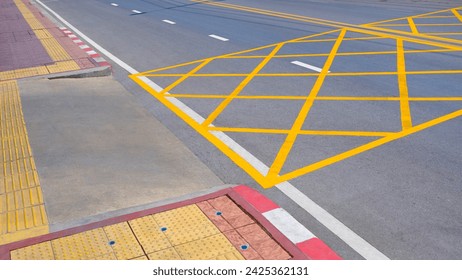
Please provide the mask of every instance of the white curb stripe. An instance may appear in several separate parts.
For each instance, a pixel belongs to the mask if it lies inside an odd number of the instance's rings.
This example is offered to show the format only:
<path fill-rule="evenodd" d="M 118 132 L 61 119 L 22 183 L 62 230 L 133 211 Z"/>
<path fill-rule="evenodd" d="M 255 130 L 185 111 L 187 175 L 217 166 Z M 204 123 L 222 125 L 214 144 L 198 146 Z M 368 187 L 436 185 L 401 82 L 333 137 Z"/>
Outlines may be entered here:
<path fill-rule="evenodd" d="M 316 237 L 316 236 L 307 229 L 292 216 L 288 212 L 281 208 L 277 208 L 272 210 L 262 213 L 264 217 L 270 221 L 275 227 L 289 239 L 292 243 L 296 244 L 310 239 Z"/>

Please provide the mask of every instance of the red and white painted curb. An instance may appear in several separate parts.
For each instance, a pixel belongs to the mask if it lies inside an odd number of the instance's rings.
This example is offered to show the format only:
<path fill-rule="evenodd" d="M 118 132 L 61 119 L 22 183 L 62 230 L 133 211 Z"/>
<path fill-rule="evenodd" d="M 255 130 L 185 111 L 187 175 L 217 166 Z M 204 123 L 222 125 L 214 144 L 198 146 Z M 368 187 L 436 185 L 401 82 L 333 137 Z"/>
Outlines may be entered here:
<path fill-rule="evenodd" d="M 69 30 L 65 27 L 60 27 L 59 29 L 76 44 L 80 47 L 79 48 L 86 52 L 88 56 L 92 58 L 99 66 L 111 66 L 110 63 L 105 60 L 101 55 L 96 52 L 90 47 L 87 45 L 74 34 Z"/>
<path fill-rule="evenodd" d="M 334 251 L 307 229 L 286 211 L 268 198 L 255 190 L 247 186 L 241 185 L 232 188 L 237 193 L 257 211 L 263 215 L 268 221 L 284 235 L 300 250 L 310 259 L 317 260 L 339 260 L 341 259 Z"/>

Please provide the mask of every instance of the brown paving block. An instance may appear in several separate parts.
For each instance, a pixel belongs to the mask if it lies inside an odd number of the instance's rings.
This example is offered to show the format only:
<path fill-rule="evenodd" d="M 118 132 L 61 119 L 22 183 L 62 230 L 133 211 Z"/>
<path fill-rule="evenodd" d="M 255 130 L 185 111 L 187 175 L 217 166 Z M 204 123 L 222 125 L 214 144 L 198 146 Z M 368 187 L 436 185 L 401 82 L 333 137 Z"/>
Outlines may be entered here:
<path fill-rule="evenodd" d="M 222 212 L 222 216 L 229 224 L 235 228 L 241 227 L 247 225 L 254 223 L 253 219 L 241 210 L 231 199 L 226 196 L 220 197 L 208 200 L 211 206 L 218 210 L 218 211 Z"/>
<path fill-rule="evenodd" d="M 234 229 L 233 228 L 221 215 L 217 215 L 218 210 L 213 207 L 206 201 L 201 201 L 203 202 L 196 203 L 196 204 L 201 210 L 215 225 L 215 226 L 222 232 Z"/>
<path fill-rule="evenodd" d="M 251 224 L 237 229 L 238 233 L 247 241 L 250 246 L 254 248 L 263 259 L 272 260 L 281 259 L 285 260 L 290 258 L 291 256 L 278 244 L 257 224 Z"/>
<path fill-rule="evenodd" d="M 254 248 L 252 248 L 244 238 L 235 230 L 232 230 L 228 231 L 222 232 L 233 245 L 242 255 L 245 259 L 250 260 L 261 260 L 263 259 Z M 242 245 L 247 245 L 247 249 L 242 249 Z"/>

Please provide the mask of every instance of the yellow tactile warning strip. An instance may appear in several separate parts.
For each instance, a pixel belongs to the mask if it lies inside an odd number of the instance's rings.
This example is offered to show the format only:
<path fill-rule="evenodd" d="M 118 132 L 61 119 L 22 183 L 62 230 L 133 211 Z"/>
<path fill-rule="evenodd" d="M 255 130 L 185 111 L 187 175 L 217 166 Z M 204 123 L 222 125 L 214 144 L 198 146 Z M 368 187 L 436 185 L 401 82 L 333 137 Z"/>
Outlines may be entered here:
<path fill-rule="evenodd" d="M 43 234 L 48 232 L 48 224 L 47 217 L 44 206 L 43 198 L 38 175 L 30 145 L 23 116 L 18 87 L 16 81 L 8 81 L 6 82 L 0 82 L 0 113 L 1 135 L 1 163 L 2 169 L 0 183 L 0 245 Z"/>
<path fill-rule="evenodd" d="M 436 92 L 431 96 L 410 95 L 408 91 L 408 79 L 418 76 L 449 75 L 462 78 L 462 66 L 455 64 L 445 69 L 421 69 L 419 64 L 410 69 L 406 65 L 406 56 L 418 55 L 425 59 L 435 59 L 431 56 L 443 53 L 461 54 L 462 48 L 444 43 L 405 38 L 401 36 L 351 28 L 340 29 L 253 49 L 148 71 L 129 76 L 136 82 L 154 96 L 228 156 L 265 188 L 303 175 L 385 144 L 462 115 L 462 110 L 435 117 L 422 123 L 414 124 L 410 104 L 420 102 L 456 102 L 462 106 L 462 95 L 448 96 L 441 96 Z M 368 131 L 349 128 L 335 130 L 327 128 L 307 129 L 305 124 L 308 114 L 313 118 L 312 105 L 317 101 L 344 102 L 372 102 L 376 104 L 397 104 L 401 127 L 382 130 L 372 127 Z M 238 125 L 220 125 L 219 119 L 229 106 L 237 107 L 246 100 L 253 100 L 255 104 L 269 100 L 274 103 L 285 101 L 301 101 L 299 112 L 294 119 L 288 119 L 285 127 L 265 127 Z M 267 172 L 263 173 L 217 137 L 215 132 L 222 132 L 282 135 L 286 137 Z M 294 143 L 303 136 L 356 137 L 364 142 L 295 169 L 283 171 L 285 164 L 291 153 L 297 153 Z M 368 92 L 343 92 L 332 95 L 319 95 L 325 85 L 337 79 L 345 79 L 350 77 L 368 77 L 368 79 L 384 79 L 395 80 L 396 90 L 391 86 L 388 96 L 373 96 Z M 256 81 L 269 78 L 276 80 L 291 78 L 292 84 L 304 84 L 310 79 L 314 82 L 307 86 L 304 95 L 281 92 L 250 93 L 245 89 Z M 172 102 L 172 98 L 183 100 L 216 100 L 214 109 L 207 113 L 203 119 L 193 118 L 177 106 L 178 102 Z M 277 72 L 273 66 L 286 60 L 302 60 L 308 58 L 321 64 L 318 71 L 305 71 L 301 69 Z M 374 61 L 388 58 L 387 69 L 375 69 Z M 165 88 L 159 92 L 150 87 L 146 80 L 147 78 Z M 209 86 L 206 93 L 196 89 L 201 80 Z M 359 52 L 355 50 L 358 45 L 371 50 Z M 364 69 L 355 69 L 358 59 Z M 232 65 L 239 65 L 241 72 L 235 70 Z M 253 108 L 251 115 L 256 115 L 257 109 Z M 248 67 L 247 72 L 242 72 L 243 66 Z M 191 109 L 202 110 L 203 106 Z M 223 85 L 219 89 L 216 85 Z"/>
<path fill-rule="evenodd" d="M 227 260 L 260 259 L 291 259 L 290 255 L 264 231 L 264 229 L 239 208 L 228 196 L 221 196 L 209 200 L 146 216 L 115 224 L 94 229 L 18 249 L 10 252 L 11 259 L 16 260 L 48 259 L 65 260 L 73 259 L 146 260 L 173 260 L 177 259 L 192 260 L 206 259 Z M 223 222 L 235 225 L 223 229 Z M 218 224 L 216 218 L 224 220 Z"/>
<path fill-rule="evenodd" d="M 50 65 L 13 70 L 0 72 L 0 81 L 5 80 L 17 79 L 27 77 L 50 74 L 82 69 L 80 67 L 72 58 L 53 36 L 42 24 L 22 1 L 23 0 L 14 0 L 16 5 L 35 34 L 40 41 L 51 58 L 55 63 Z"/>

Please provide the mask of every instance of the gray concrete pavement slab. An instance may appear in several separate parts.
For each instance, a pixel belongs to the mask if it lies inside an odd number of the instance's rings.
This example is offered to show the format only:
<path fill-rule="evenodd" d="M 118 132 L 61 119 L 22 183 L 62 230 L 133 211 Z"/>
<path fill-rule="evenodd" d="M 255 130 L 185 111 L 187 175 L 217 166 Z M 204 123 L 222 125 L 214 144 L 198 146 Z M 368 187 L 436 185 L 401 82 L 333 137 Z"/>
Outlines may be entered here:
<path fill-rule="evenodd" d="M 110 77 L 98 78 L 42 80 L 24 80 L 19 83 L 25 118 L 30 139 L 43 189 L 46 208 L 52 229 L 64 224 L 77 225 L 89 221 L 89 217 L 100 215 L 115 210 L 137 206 L 208 189 L 209 188 L 224 184 L 176 138 L 156 120 L 149 116 L 144 109 L 135 103 L 127 91 Z"/>

